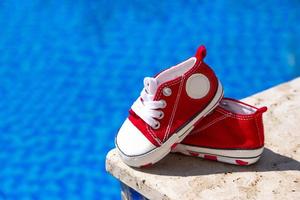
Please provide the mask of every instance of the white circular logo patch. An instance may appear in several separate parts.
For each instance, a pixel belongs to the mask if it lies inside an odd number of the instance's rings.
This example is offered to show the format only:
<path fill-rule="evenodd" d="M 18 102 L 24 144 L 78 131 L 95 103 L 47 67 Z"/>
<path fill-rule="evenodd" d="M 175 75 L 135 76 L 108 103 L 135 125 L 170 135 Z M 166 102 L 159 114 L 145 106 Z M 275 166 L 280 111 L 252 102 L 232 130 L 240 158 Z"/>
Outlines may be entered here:
<path fill-rule="evenodd" d="M 186 91 L 189 97 L 194 99 L 198 99 L 202 98 L 206 96 L 210 89 L 210 84 L 209 80 L 205 75 L 198 73 L 197 74 L 193 74 L 193 75 L 189 77 L 186 83 Z"/>

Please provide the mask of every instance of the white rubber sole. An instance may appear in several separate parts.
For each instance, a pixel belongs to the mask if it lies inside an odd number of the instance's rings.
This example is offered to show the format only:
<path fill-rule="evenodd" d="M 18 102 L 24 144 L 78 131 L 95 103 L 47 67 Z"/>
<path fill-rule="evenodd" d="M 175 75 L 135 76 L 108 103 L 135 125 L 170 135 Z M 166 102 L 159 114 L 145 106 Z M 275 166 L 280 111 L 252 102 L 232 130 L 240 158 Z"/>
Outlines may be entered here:
<path fill-rule="evenodd" d="M 256 149 L 249 149 L 245 150 L 235 149 L 231 150 L 223 149 L 216 149 L 199 147 L 186 145 L 184 144 L 179 144 L 171 151 L 173 152 L 177 152 L 185 155 L 203 158 L 206 159 L 222 162 L 237 165 L 250 165 L 258 161 L 264 149 L 264 147 L 263 147 Z"/>
<path fill-rule="evenodd" d="M 164 143 L 161 146 L 154 149 L 144 154 L 136 156 L 129 156 L 123 153 L 118 147 L 118 145 L 116 141 L 115 144 L 120 155 L 122 160 L 128 165 L 134 167 L 143 167 L 151 165 L 157 162 L 163 158 L 179 143 L 193 130 L 194 126 L 194 124 L 211 112 L 218 104 L 221 99 L 222 99 L 223 95 L 223 90 L 222 86 L 220 82 L 218 82 L 218 88 L 216 93 L 214 97 L 206 108 L 202 110 L 199 114 L 185 125 L 179 131 L 175 133 Z"/>

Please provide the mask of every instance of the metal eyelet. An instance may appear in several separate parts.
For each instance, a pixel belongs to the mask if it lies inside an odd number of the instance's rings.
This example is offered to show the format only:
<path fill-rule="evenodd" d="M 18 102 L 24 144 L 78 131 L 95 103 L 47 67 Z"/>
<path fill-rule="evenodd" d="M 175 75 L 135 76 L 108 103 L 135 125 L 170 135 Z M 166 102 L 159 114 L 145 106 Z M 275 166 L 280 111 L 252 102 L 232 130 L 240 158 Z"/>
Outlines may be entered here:
<path fill-rule="evenodd" d="M 163 92 L 164 96 L 170 96 L 172 94 L 172 90 L 168 87 L 164 87 L 166 88 L 163 88 Z"/>
<path fill-rule="evenodd" d="M 166 101 L 164 100 L 160 100 L 163 104 L 162 108 L 165 108 L 167 105 Z"/>
<path fill-rule="evenodd" d="M 158 120 L 153 128 L 154 129 L 159 129 L 160 127 L 160 122 L 159 124 Z"/>
<path fill-rule="evenodd" d="M 160 111 L 160 114 L 158 118 L 156 119 L 162 119 L 164 116 L 164 112 L 162 111 Z"/>

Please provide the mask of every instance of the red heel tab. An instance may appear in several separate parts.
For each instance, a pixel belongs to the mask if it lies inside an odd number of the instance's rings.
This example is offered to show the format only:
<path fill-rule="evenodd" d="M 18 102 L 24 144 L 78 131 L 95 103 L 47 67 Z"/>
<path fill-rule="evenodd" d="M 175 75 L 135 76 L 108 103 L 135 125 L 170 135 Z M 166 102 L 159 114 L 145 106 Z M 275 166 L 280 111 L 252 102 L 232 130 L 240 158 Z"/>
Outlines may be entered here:
<path fill-rule="evenodd" d="M 257 110 L 257 113 L 263 113 L 267 111 L 268 110 L 266 106 L 262 107 Z"/>
<path fill-rule="evenodd" d="M 197 51 L 195 55 L 195 57 L 199 60 L 203 60 L 205 58 L 206 54 L 206 49 L 204 45 L 200 45 L 202 46 L 198 47 Z"/>

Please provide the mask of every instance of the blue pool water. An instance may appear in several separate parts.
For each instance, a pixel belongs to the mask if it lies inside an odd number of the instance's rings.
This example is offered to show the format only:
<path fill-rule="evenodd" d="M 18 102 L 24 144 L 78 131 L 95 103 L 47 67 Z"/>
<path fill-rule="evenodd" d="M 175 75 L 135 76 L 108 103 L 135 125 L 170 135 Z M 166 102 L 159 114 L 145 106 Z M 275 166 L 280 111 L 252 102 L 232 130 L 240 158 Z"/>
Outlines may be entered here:
<path fill-rule="evenodd" d="M 204 43 L 207 47 L 207 63 L 213 67 L 223 83 L 226 96 L 242 98 L 300 75 L 300 25 L 300 2 L 295 0 L 289 1 L 263 1 L 255 0 L 250 2 L 205 0 L 199 1 L 111 1 L 61 0 L 43 1 L 33 0 L 23 1 L 1 0 L 0 6 L 0 199 L 102 199 L 119 199 L 119 183 L 105 172 L 105 154 L 114 146 L 113 142 L 114 136 L 127 114 L 127 110 L 142 88 L 142 80 L 144 76 L 149 76 L 192 55 L 199 44 Z"/>

